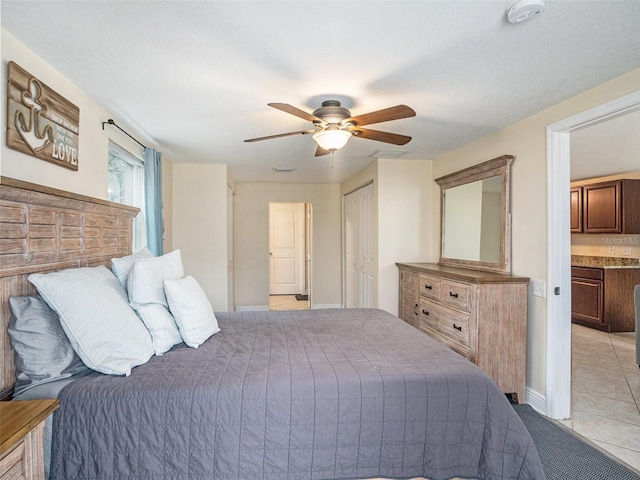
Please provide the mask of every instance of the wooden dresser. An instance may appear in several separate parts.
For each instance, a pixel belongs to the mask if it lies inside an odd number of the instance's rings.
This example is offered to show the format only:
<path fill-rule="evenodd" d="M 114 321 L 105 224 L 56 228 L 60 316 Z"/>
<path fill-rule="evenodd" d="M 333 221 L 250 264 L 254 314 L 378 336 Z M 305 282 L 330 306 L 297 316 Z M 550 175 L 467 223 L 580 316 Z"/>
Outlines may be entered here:
<path fill-rule="evenodd" d="M 527 316 L 527 292 L 529 278 L 425 263 L 397 263 L 400 273 L 400 318 L 443 343 L 473 362 L 490 376 L 505 393 L 518 395 L 513 400 L 524 401 L 526 376 Z"/>
<path fill-rule="evenodd" d="M 0 402 L 0 480 L 29 479 L 44 480 L 44 423 L 47 417 L 58 408 L 60 402 L 56 399 L 39 400 L 5 401 Z"/>

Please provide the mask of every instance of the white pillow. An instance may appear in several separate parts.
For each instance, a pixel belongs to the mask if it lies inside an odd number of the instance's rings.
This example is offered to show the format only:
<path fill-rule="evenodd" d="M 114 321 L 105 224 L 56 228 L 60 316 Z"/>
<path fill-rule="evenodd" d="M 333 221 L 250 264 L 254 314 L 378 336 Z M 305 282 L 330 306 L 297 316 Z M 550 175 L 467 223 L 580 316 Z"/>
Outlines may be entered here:
<path fill-rule="evenodd" d="M 123 287 L 127 290 L 127 282 L 130 272 L 133 267 L 135 262 L 137 259 L 152 258 L 155 256 L 153 254 L 146 246 L 131 255 L 123 257 L 111 259 L 113 272 L 118 278 Z"/>
<path fill-rule="evenodd" d="M 89 368 L 106 374 L 129 375 L 132 367 L 146 363 L 153 354 L 153 348 L 150 335 L 138 317 L 128 304 L 125 292 L 118 280 L 105 266 L 89 268 L 75 268 L 47 274 L 31 274 L 28 278 L 51 308 L 58 313 L 61 324 L 74 350 L 80 358 Z"/>
<path fill-rule="evenodd" d="M 178 280 L 165 280 L 164 285 L 170 311 L 174 317 L 183 340 L 190 347 L 196 348 L 214 334 L 220 331 L 217 320 L 205 293 L 197 281 L 191 275 Z"/>
<path fill-rule="evenodd" d="M 176 250 L 162 256 L 145 259 L 137 259 L 129 275 L 128 284 L 128 291 L 129 301 L 133 304 L 140 305 L 154 303 L 158 303 L 168 307 L 165 295 L 163 282 L 166 280 L 172 280 L 179 279 L 184 277 L 184 271 L 182 263 L 180 250 Z"/>
<path fill-rule="evenodd" d="M 152 338 L 153 344 L 155 354 L 159 356 L 168 351 L 175 345 L 182 343 L 182 339 L 174 319 L 167 307 L 161 304 L 154 303 L 152 304 L 146 304 L 142 305 L 132 304 L 143 321 Z"/>

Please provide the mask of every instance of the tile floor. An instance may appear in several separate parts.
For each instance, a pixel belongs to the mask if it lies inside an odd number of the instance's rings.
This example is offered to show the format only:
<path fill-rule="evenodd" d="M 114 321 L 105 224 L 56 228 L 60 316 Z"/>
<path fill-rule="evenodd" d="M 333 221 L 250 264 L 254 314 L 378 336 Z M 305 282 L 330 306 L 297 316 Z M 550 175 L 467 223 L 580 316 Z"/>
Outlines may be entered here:
<path fill-rule="evenodd" d="M 308 301 L 297 301 L 294 295 L 271 295 L 269 299 L 269 310 L 303 310 L 309 308 Z"/>
<path fill-rule="evenodd" d="M 638 470 L 640 470 L 640 369 L 635 362 L 635 333 L 616 333 L 610 334 L 574 324 L 572 330 L 572 419 L 560 422 Z"/>

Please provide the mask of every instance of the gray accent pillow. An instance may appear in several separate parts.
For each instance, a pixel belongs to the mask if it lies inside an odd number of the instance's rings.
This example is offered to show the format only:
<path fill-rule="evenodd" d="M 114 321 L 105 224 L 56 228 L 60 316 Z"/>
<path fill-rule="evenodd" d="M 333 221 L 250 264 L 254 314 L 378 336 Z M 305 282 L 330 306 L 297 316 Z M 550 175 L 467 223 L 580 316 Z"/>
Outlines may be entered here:
<path fill-rule="evenodd" d="M 16 384 L 14 390 L 14 396 L 18 395 L 35 386 L 80 374 L 92 372 L 76 354 L 60 324 L 58 316 L 39 295 L 13 297 L 9 299 L 11 314 L 8 330 L 10 341 L 15 353 Z"/>

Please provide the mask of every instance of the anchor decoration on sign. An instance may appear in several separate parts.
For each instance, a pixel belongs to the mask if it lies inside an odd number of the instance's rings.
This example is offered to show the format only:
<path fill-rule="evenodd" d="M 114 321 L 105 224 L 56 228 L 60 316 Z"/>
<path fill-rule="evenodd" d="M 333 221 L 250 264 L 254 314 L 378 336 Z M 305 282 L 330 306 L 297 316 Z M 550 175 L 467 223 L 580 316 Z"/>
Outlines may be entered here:
<path fill-rule="evenodd" d="M 22 104 L 26 105 L 29 109 L 30 115 L 26 120 L 23 111 L 16 111 L 15 118 L 15 124 L 17 132 L 31 150 L 34 155 L 49 144 L 53 142 L 53 131 L 50 125 L 45 125 L 41 132 L 40 114 L 46 112 L 46 106 L 39 102 L 41 88 L 37 81 L 32 78 L 29 83 L 30 87 L 30 92 L 22 92 Z"/>
<path fill-rule="evenodd" d="M 79 115 L 79 108 L 13 62 L 9 62 L 8 71 L 7 146 L 28 155 L 78 171 Z"/>

